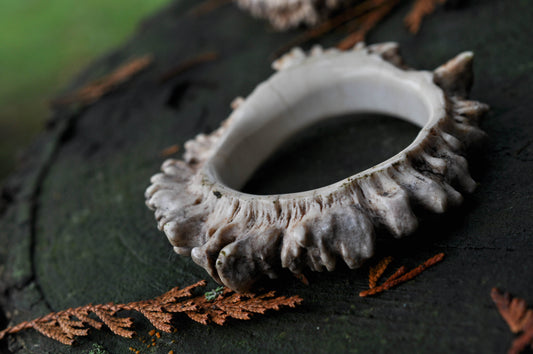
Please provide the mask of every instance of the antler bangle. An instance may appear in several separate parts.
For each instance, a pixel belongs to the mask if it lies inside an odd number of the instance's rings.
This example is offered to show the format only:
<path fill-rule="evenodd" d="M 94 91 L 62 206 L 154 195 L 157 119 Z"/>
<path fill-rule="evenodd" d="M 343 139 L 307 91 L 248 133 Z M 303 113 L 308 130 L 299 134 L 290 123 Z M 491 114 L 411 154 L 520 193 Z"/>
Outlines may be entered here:
<path fill-rule="evenodd" d="M 417 205 L 438 214 L 462 202 L 462 192 L 472 192 L 477 184 L 470 177 L 464 153 L 470 145 L 485 136 L 477 125 L 478 118 L 488 109 L 488 105 L 465 99 L 472 83 L 472 52 L 464 52 L 432 72 L 407 69 L 403 64 L 396 43 L 384 43 L 366 47 L 362 44 L 350 51 L 324 50 L 317 46 L 307 55 L 297 48 L 272 64 L 279 71 L 257 87 L 234 111 L 218 130 L 209 135 L 200 135 L 185 144 L 184 161 L 166 160 L 162 167 L 163 172 L 152 177 L 152 184 L 146 191 L 147 205 L 154 210 L 159 228 L 165 232 L 177 253 L 191 256 L 195 262 L 205 268 L 214 279 L 237 291 L 246 290 L 263 274 L 274 278 L 282 267 L 299 274 L 306 266 L 316 271 L 334 270 L 337 259 L 342 259 L 351 268 L 356 268 L 373 255 L 375 226 L 384 227 L 397 238 L 413 233 L 419 223 L 412 207 Z M 376 112 L 395 116 L 422 127 L 415 140 L 405 149 L 382 163 L 328 186 L 300 193 L 273 195 L 251 195 L 238 191 L 263 160 L 293 133 L 321 119 L 351 112 Z"/>

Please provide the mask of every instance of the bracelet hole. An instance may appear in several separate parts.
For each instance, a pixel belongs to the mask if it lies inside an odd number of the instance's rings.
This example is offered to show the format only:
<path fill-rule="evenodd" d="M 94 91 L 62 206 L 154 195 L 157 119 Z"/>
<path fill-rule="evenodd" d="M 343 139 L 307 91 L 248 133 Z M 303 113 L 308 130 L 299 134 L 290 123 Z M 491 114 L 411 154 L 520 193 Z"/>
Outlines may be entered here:
<path fill-rule="evenodd" d="M 419 132 L 420 128 L 408 122 L 387 115 L 375 114 L 349 114 L 331 118 L 314 124 L 296 133 L 261 164 L 241 190 L 242 192 L 259 195 L 279 194 L 300 192 L 325 186 L 336 182 L 373 166 L 393 156 L 411 143 Z"/>

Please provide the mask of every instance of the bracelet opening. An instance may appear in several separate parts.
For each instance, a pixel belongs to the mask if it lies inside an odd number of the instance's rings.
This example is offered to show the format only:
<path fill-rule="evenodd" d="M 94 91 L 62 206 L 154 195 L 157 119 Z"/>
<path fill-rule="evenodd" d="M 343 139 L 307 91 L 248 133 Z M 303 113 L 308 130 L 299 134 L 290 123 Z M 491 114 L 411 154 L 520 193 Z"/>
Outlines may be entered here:
<path fill-rule="evenodd" d="M 349 114 L 318 122 L 296 133 L 284 143 L 269 157 L 264 161 L 240 190 L 245 193 L 257 195 L 265 195 L 291 193 L 295 193 L 318 188 L 328 185 L 371 167 L 391 157 L 406 147 L 414 140 L 420 129 L 411 123 L 390 116 L 374 114 Z"/>
<path fill-rule="evenodd" d="M 420 127 L 433 120 L 431 106 L 442 97 L 438 93 L 434 99 L 431 92 L 422 91 L 428 88 L 420 85 L 421 77 L 403 77 L 395 71 L 391 71 L 390 66 L 383 70 L 370 69 L 345 72 L 335 67 L 326 67 L 324 71 L 308 72 L 304 79 L 300 76 L 301 82 L 294 83 L 293 75 L 274 76 L 256 89 L 247 99 L 246 104 L 233 113 L 234 129 L 223 138 L 215 154 L 206 165 L 206 170 L 217 181 L 234 190 L 241 190 L 260 165 L 294 134 L 319 121 L 342 115 L 370 113 L 386 115 L 404 120 Z"/>

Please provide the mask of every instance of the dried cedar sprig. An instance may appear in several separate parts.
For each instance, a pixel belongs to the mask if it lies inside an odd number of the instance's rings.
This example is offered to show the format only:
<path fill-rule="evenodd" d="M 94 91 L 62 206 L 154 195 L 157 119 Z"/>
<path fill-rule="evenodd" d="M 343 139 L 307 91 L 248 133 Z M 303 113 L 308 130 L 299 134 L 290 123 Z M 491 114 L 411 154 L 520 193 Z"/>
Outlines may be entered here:
<path fill-rule="evenodd" d="M 415 1 L 411 10 L 404 19 L 404 23 L 408 30 L 413 34 L 415 34 L 419 31 L 423 18 L 430 14 L 434 12 L 437 5 L 440 4 L 444 4 L 447 0 L 415 0 Z"/>
<path fill-rule="evenodd" d="M 388 280 L 384 283 L 380 285 L 370 289 L 360 292 L 359 295 L 360 297 L 364 297 L 377 294 L 412 279 L 422 273 L 423 271 L 441 261 L 444 259 L 444 253 L 440 253 L 427 260 L 422 264 L 408 272 L 400 276 L 394 273 L 395 278 Z"/>
<path fill-rule="evenodd" d="M 87 105 L 96 101 L 104 95 L 127 81 L 140 72 L 148 67 L 153 62 L 153 55 L 146 55 L 141 57 L 133 59 L 122 65 L 110 74 L 92 82 L 79 89 L 73 93 L 58 98 L 51 101 L 52 107 L 57 107 L 77 103 L 83 105 Z"/>
<path fill-rule="evenodd" d="M 245 320 L 250 319 L 252 315 L 257 313 L 262 314 L 269 310 L 278 310 L 283 306 L 294 307 L 303 301 L 299 296 L 286 297 L 282 296 L 277 297 L 273 291 L 258 295 L 252 293 L 242 294 L 235 293 L 229 289 L 216 289 L 216 298 L 210 301 L 204 294 L 193 296 L 193 290 L 207 284 L 204 280 L 182 289 L 177 287 L 154 299 L 121 304 L 112 303 L 95 305 L 91 304 L 54 313 L 4 329 L 0 333 L 0 341 L 7 335 L 33 328 L 42 334 L 67 345 L 72 345 L 76 337 L 87 336 L 90 328 L 101 329 L 104 323 L 113 333 L 130 339 L 135 333 L 132 329 L 134 319 L 126 317 L 120 317 L 116 314 L 121 311 L 136 311 L 148 319 L 154 327 L 165 332 L 172 332 L 173 328 L 171 322 L 175 313 L 183 313 L 193 320 L 203 324 L 214 323 L 222 325 L 230 318 Z"/>
<path fill-rule="evenodd" d="M 394 258 L 390 256 L 389 256 L 380 260 L 377 265 L 370 267 L 369 272 L 369 288 L 373 288 L 376 287 L 378 281 Z"/>
<path fill-rule="evenodd" d="M 523 352 L 529 345 L 533 350 L 533 309 L 528 309 L 525 300 L 520 298 L 511 298 L 510 293 L 502 293 L 498 288 L 493 288 L 491 292 L 491 297 L 501 315 L 507 323 L 513 333 L 522 333 L 513 342 L 511 347 L 508 352 L 510 354 Z"/>
<path fill-rule="evenodd" d="M 389 278 L 387 278 L 385 282 L 390 282 L 398 278 L 403 275 L 407 272 L 407 268 L 404 266 L 402 266 L 396 270 Z"/>

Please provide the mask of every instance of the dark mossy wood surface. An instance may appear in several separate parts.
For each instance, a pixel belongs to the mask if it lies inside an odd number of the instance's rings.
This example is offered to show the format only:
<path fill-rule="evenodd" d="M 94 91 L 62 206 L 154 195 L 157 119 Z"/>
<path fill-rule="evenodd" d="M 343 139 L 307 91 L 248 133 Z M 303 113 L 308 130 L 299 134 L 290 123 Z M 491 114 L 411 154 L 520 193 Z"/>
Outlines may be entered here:
<path fill-rule="evenodd" d="M 45 353 L 90 352 L 129 353 L 129 346 L 147 352 L 359 352 L 503 353 L 514 338 L 495 309 L 488 293 L 495 285 L 526 299 L 533 306 L 533 112 L 533 3 L 528 0 L 473 0 L 442 8 L 425 21 L 418 36 L 407 34 L 401 22 L 411 3 L 406 2 L 368 37 L 368 42 L 399 41 L 407 63 L 415 68 L 432 69 L 464 50 L 474 50 L 476 80 L 471 96 L 493 107 L 481 125 L 491 138 L 484 152 L 473 159 L 472 170 L 480 186 L 459 209 L 437 217 L 428 216 L 415 236 L 396 242 L 383 235 L 376 256 L 394 255 L 393 269 L 402 264 L 412 267 L 438 252 L 446 252 L 445 261 L 414 280 L 375 297 L 361 298 L 357 294 L 367 287 L 368 266 L 356 271 L 341 269 L 332 273 L 308 274 L 309 287 L 289 276 L 263 286 L 277 288 L 282 294 L 299 294 L 305 301 L 298 309 L 272 313 L 247 321 L 231 321 L 226 327 L 204 326 L 180 317 L 175 334 L 164 334 L 150 350 L 136 338 L 130 340 L 114 336 L 108 330 L 94 331 L 71 349 L 31 331 L 14 336 L 0 344 L 0 351 Z M 149 53 L 155 55 L 154 65 L 128 83 L 84 110 L 64 109 L 56 111 L 48 129 L 30 150 L 21 168 L 4 187 L 0 207 L 1 327 L 65 308 L 100 302 L 125 302 L 154 297 L 177 285 L 187 285 L 208 276 L 189 259 L 174 255 L 163 234 L 156 229 L 153 214 L 145 207 L 143 193 L 162 161 L 159 151 L 175 143 L 180 145 L 200 132 L 210 132 L 229 114 L 232 98 L 249 94 L 254 87 L 271 74 L 270 55 L 299 32 L 276 33 L 229 4 L 197 18 L 186 13 L 196 1 L 178 1 L 143 23 L 128 43 L 92 65 L 72 83 L 71 90 L 114 69 L 127 59 Z M 389 118 L 364 116 L 352 119 L 341 118 L 307 131 L 266 164 L 249 183 L 246 190 L 259 193 L 295 191 L 331 182 L 387 157 L 404 147 L 417 132 L 412 126 Z M 206 51 L 217 51 L 219 60 L 199 66 L 161 84 L 160 75 L 182 61 Z M 343 36 L 342 31 L 319 39 L 319 43 L 329 47 Z M 137 330 L 141 338 L 147 337 L 148 323 L 139 318 Z"/>

